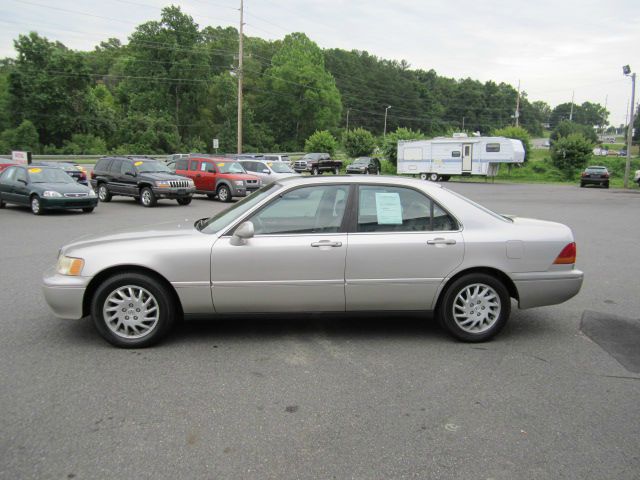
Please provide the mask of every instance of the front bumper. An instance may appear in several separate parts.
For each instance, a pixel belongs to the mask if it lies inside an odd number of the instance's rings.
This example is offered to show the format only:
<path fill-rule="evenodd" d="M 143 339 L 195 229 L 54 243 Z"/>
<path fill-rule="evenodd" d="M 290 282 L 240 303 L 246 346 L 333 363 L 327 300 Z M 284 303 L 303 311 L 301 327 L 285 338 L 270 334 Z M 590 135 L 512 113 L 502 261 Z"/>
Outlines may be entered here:
<path fill-rule="evenodd" d="M 94 208 L 98 205 L 98 197 L 65 198 L 61 198 L 41 197 L 41 204 L 44 209 L 71 209 Z"/>
<path fill-rule="evenodd" d="M 189 188 L 163 188 L 153 187 L 152 189 L 156 197 L 158 198 L 175 199 L 191 197 L 196 191 L 195 187 Z"/>
<path fill-rule="evenodd" d="M 523 309 L 563 303 L 573 297 L 580 291 L 583 281 L 584 273 L 575 269 L 570 271 L 535 272 L 516 274 L 512 274 L 511 277 L 517 289 L 519 298 L 519 307 Z"/>
<path fill-rule="evenodd" d="M 45 299 L 55 316 L 64 319 L 79 319 L 83 317 L 83 301 L 86 288 L 91 279 L 90 277 L 60 275 L 56 272 L 55 267 L 52 267 L 44 273 L 42 286 Z"/>

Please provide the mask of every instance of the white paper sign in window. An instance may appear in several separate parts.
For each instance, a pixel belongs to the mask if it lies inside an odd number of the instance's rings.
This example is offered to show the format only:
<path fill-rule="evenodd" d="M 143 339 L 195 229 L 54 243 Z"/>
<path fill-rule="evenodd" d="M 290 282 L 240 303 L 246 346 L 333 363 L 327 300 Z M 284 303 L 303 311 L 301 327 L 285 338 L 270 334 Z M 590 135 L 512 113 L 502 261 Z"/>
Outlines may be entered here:
<path fill-rule="evenodd" d="M 376 200 L 376 205 L 377 221 L 379 225 L 402 225 L 403 222 L 402 217 L 402 209 L 399 193 L 383 192 L 376 192 L 375 196 Z"/>

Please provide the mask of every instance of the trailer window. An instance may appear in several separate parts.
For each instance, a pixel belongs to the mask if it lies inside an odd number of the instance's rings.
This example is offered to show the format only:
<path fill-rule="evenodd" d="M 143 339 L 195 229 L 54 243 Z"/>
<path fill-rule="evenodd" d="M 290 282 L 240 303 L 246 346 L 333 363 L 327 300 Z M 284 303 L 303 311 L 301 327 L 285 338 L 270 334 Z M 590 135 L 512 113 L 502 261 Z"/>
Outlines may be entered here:
<path fill-rule="evenodd" d="M 457 158 L 461 157 L 461 152 L 456 150 L 451 152 L 451 157 Z"/>
<path fill-rule="evenodd" d="M 498 143 L 487 143 L 486 146 L 486 152 L 500 152 L 500 144 Z"/>

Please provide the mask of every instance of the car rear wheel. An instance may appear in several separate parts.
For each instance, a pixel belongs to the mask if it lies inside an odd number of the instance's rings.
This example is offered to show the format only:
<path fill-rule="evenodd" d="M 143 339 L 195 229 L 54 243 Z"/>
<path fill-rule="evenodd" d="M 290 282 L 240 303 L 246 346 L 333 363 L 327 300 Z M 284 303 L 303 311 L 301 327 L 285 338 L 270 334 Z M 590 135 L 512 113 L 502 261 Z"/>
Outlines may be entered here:
<path fill-rule="evenodd" d="M 218 199 L 223 202 L 230 202 L 232 199 L 231 193 L 229 187 L 225 185 L 221 185 L 218 189 L 217 191 Z"/>
<path fill-rule="evenodd" d="M 4 209 L 6 207 L 6 203 L 2 198 L 0 195 L 0 209 Z"/>
<path fill-rule="evenodd" d="M 91 213 L 93 212 L 95 207 L 86 207 L 88 208 L 84 208 L 81 210 L 85 213 Z"/>
<path fill-rule="evenodd" d="M 604 188 L 608 189 L 609 187 L 609 183 L 606 183 L 602 186 L 604 186 Z"/>
<path fill-rule="evenodd" d="M 91 302 L 91 316 L 98 331 L 103 338 L 113 345 L 125 348 L 139 348 L 153 345 L 166 335 L 177 319 L 176 307 L 172 302 L 173 296 L 166 286 L 151 276 L 134 272 L 127 272 L 111 276 L 97 288 Z"/>
<path fill-rule="evenodd" d="M 584 188 L 585 186 L 585 184 L 581 182 L 580 185 L 581 188 Z"/>
<path fill-rule="evenodd" d="M 34 215 L 42 215 L 43 211 L 42 204 L 40 199 L 38 196 L 34 195 L 33 197 L 32 195 L 30 202 L 31 210 Z"/>
<path fill-rule="evenodd" d="M 178 204 L 181 205 L 185 206 L 190 204 L 192 200 L 192 197 L 185 197 L 183 198 L 178 198 L 177 201 Z"/>
<path fill-rule="evenodd" d="M 468 342 L 480 342 L 488 340 L 497 334 L 504 326 L 509 318 L 511 305 L 508 291 L 502 282 L 490 275 L 482 273 L 475 273 L 461 276 L 446 288 L 436 314 L 441 324 L 447 329 L 450 334 L 460 340 Z"/>
<path fill-rule="evenodd" d="M 98 197 L 101 202 L 107 202 L 111 201 L 112 197 L 111 193 L 110 193 L 106 184 L 102 183 L 98 186 Z"/>
<path fill-rule="evenodd" d="M 144 187 L 141 191 L 140 196 L 142 205 L 145 207 L 152 207 L 157 204 L 157 200 L 155 195 L 153 191 L 150 187 Z"/>

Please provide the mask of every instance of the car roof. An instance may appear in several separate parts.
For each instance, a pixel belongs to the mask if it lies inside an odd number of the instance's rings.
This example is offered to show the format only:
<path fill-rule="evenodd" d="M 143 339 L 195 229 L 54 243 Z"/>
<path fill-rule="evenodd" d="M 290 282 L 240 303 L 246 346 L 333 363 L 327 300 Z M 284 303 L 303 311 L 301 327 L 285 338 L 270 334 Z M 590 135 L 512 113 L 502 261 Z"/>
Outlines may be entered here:
<path fill-rule="evenodd" d="M 588 166 L 585 168 L 590 169 L 605 169 L 608 167 L 604 166 Z"/>
<path fill-rule="evenodd" d="M 392 185 L 416 187 L 422 189 L 441 189 L 442 185 L 435 183 L 413 178 L 398 176 L 382 176 L 341 175 L 332 175 L 330 176 L 298 176 L 288 177 L 278 180 L 277 183 L 283 186 L 297 186 L 321 184 L 343 183 L 354 184 L 369 184 Z"/>

